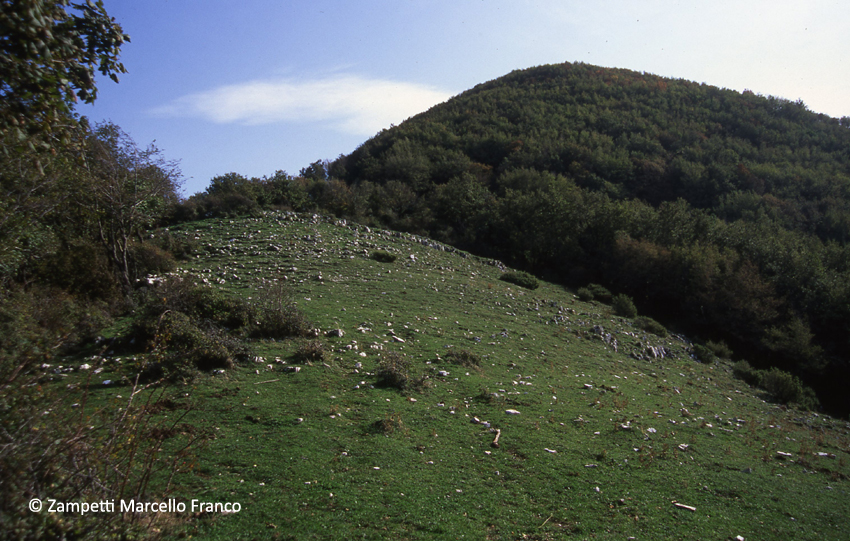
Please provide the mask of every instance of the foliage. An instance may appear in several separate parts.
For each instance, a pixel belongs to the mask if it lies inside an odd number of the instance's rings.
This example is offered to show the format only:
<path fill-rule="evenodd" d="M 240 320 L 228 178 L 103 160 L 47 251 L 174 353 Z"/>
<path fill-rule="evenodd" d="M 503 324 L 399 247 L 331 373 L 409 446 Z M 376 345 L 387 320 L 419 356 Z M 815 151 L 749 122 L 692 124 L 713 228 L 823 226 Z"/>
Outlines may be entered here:
<path fill-rule="evenodd" d="M 87 165 L 90 181 L 85 199 L 81 202 L 89 207 L 96 220 L 98 236 L 109 254 L 125 293 L 129 293 L 132 286 L 131 240 L 145 229 L 154 225 L 165 213 L 169 203 L 176 199 L 180 173 L 175 163 L 164 159 L 160 150 L 152 145 L 142 151 L 126 133 L 114 124 L 107 123 L 97 126 L 89 139 Z"/>
<path fill-rule="evenodd" d="M 99 302 L 72 295 L 54 286 L 35 286 L 28 289 L 15 287 L 5 291 L 0 299 L 0 385 L 11 383 L 26 374 L 42 363 L 51 362 L 54 357 L 72 351 L 80 344 L 93 339 L 101 329 L 110 321 L 108 308 Z"/>
<path fill-rule="evenodd" d="M 2 31 L 0 47 L 0 136 L 5 142 L 4 151 L 25 143 L 34 149 L 35 143 L 44 148 L 53 148 L 58 140 L 63 146 L 70 143 L 67 120 L 77 102 L 92 103 L 97 96 L 95 70 L 117 82 L 119 74 L 127 71 L 118 59 L 122 44 L 130 39 L 106 12 L 102 1 L 70 4 L 62 0 L 31 0 L 26 2 L 3 2 L 0 11 L 0 27 Z"/>
<path fill-rule="evenodd" d="M 749 384 L 754 386 L 759 385 L 763 372 L 752 367 L 747 361 L 741 360 L 733 364 L 733 372 L 735 376 Z M 707 354 L 711 354 L 711 351 L 704 348 L 707 352 Z"/>
<path fill-rule="evenodd" d="M 293 354 L 293 362 L 304 364 L 323 363 L 327 358 L 329 353 L 324 344 L 318 340 L 303 340 Z"/>
<path fill-rule="evenodd" d="M 290 291 L 282 281 L 278 281 L 258 292 L 251 306 L 251 312 L 248 318 L 253 324 L 250 330 L 250 335 L 254 337 L 277 339 L 291 337 L 306 337 L 314 327 L 301 310 L 297 306 Z"/>
<path fill-rule="evenodd" d="M 666 337 L 668 333 L 666 328 L 661 324 L 652 318 L 645 316 L 639 316 L 634 319 L 634 323 L 637 327 L 661 337 Z M 615 303 L 617 298 L 615 297 Z"/>
<path fill-rule="evenodd" d="M 411 369 L 411 360 L 405 355 L 397 352 L 389 351 L 385 351 L 381 356 L 378 362 L 378 367 L 376 373 L 379 382 L 383 385 L 396 388 L 402 390 L 409 388 L 413 381 L 410 371 Z"/>
<path fill-rule="evenodd" d="M 443 356 L 443 360 L 449 363 L 459 365 L 468 368 L 479 368 L 481 363 L 481 359 L 479 355 L 464 349 L 456 350 L 458 349 L 452 349 Z"/>
<path fill-rule="evenodd" d="M 64 502 L 87 502 L 130 499 L 149 501 L 152 495 L 151 484 L 154 479 L 163 480 L 156 488 L 156 499 L 168 496 L 174 475 L 189 470 L 193 458 L 206 439 L 205 433 L 184 422 L 188 407 L 169 418 L 155 416 L 155 405 L 163 400 L 165 389 L 148 394 L 146 401 L 136 393 L 141 390 L 135 385 L 129 388 L 123 407 L 86 409 L 92 392 L 80 389 L 42 390 L 36 393 L 23 391 L 24 387 L 3 385 L 0 395 L 0 478 L 4 479 L 5 496 L 0 501 L 0 524 L 4 539 L 138 538 L 145 537 L 159 538 L 167 533 L 170 524 L 159 519 L 151 520 L 138 513 L 56 513 L 24 511 L 33 497 L 42 500 L 46 508 L 49 499 Z M 76 400 L 77 408 L 67 407 L 71 400 Z M 165 454 L 166 448 L 176 455 Z"/>
<path fill-rule="evenodd" d="M 593 301 L 594 297 L 593 292 L 589 288 L 585 287 L 580 287 L 576 292 L 579 299 L 585 302 Z"/>
<path fill-rule="evenodd" d="M 769 392 L 775 399 L 783 403 L 796 402 L 803 394 L 803 385 L 800 379 L 775 367 L 763 373 L 760 379 L 759 385 Z"/>
<path fill-rule="evenodd" d="M 194 378 L 197 370 L 227 369 L 233 367 L 236 361 L 243 360 L 250 356 L 252 350 L 240 339 L 256 316 L 250 305 L 243 301 L 208 287 L 197 286 L 187 279 L 174 278 L 154 281 L 152 287 L 143 289 L 137 294 L 138 314 L 123 341 L 128 348 L 151 352 L 153 356 L 142 367 L 147 378 L 176 380 L 189 380 Z"/>
<path fill-rule="evenodd" d="M 378 250 L 371 253 L 370 258 L 374 260 L 379 262 L 390 263 L 396 261 L 397 257 L 396 255 L 384 250 Z"/>
<path fill-rule="evenodd" d="M 709 349 L 713 354 L 719 358 L 724 359 L 731 359 L 733 352 L 729 346 L 723 341 L 716 342 L 711 340 L 707 340 L 704 346 Z"/>
<path fill-rule="evenodd" d="M 702 344 L 695 344 L 693 349 L 695 356 L 700 362 L 707 364 L 717 362 L 717 357 L 713 350 Z M 746 364 L 743 365 L 737 365 L 736 363 L 735 373 L 739 378 L 744 380 L 751 384 L 757 384 L 758 377 L 751 377 L 749 373 L 751 369 L 746 361 L 740 361 Z M 755 383 L 750 383 L 751 378 Z"/>
<path fill-rule="evenodd" d="M 601 302 L 612 302 L 614 298 L 609 290 L 603 286 L 595 283 L 590 283 L 587 287 L 592 296 L 592 299 L 597 300 Z M 633 316 L 624 316 L 627 317 L 635 317 Z"/>
<path fill-rule="evenodd" d="M 538 279 L 529 273 L 522 271 L 510 271 L 502 274 L 499 278 L 501 280 L 528 289 L 533 290 L 538 288 L 540 284 Z"/>
<path fill-rule="evenodd" d="M 616 315 L 629 318 L 635 318 L 638 313 L 634 303 L 631 297 L 625 294 L 619 294 L 612 297 L 612 307 Z"/>

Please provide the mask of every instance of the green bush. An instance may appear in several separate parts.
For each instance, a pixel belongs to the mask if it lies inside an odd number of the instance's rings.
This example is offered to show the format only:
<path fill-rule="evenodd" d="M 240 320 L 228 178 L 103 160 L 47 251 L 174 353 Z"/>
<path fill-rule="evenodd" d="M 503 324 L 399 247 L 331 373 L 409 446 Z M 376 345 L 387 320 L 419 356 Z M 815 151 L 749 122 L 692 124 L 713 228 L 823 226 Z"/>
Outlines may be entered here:
<path fill-rule="evenodd" d="M 725 359 L 730 359 L 733 353 L 731 349 L 724 341 L 716 342 L 710 340 L 705 343 L 705 347 L 709 349 L 715 355 L 720 358 Z"/>
<path fill-rule="evenodd" d="M 700 344 L 694 344 L 694 353 L 698 361 L 702 363 L 707 364 L 713 363 L 717 361 L 717 357 L 712 350 L 705 346 Z M 739 375 L 740 379 L 745 379 L 740 376 Z"/>
<path fill-rule="evenodd" d="M 759 385 L 763 372 L 752 367 L 747 361 L 741 360 L 733 364 L 733 374 L 750 385 Z"/>
<path fill-rule="evenodd" d="M 260 291 L 256 294 L 252 307 L 252 327 L 250 332 L 251 336 L 259 338 L 271 338 L 304 337 L 308 336 L 314 327 L 301 310 L 297 308 L 292 293 L 281 281 L 269 288 Z"/>
<path fill-rule="evenodd" d="M 143 368 L 144 374 L 147 378 L 155 379 L 164 378 L 170 380 L 192 380 L 198 370 L 229 369 L 234 366 L 234 356 L 245 353 L 239 348 L 238 341 L 231 340 L 224 334 L 213 329 L 203 330 L 188 316 L 180 312 L 168 311 L 156 320 L 149 319 L 139 324 L 145 328 L 135 330 L 138 334 L 151 336 L 148 343 L 152 356 Z"/>
<path fill-rule="evenodd" d="M 172 271 L 176 266 L 176 262 L 170 253 L 153 244 L 145 242 L 136 242 L 130 245 L 128 256 L 129 263 L 132 274 L 131 279 L 135 280 L 151 274 L 157 274 Z"/>
<path fill-rule="evenodd" d="M 120 298 L 121 292 L 112 267 L 102 246 L 83 240 L 76 240 L 61 248 L 56 252 L 45 256 L 34 269 L 38 281 L 44 284 L 49 284 L 63 289 L 69 294 L 110 302 Z"/>
<path fill-rule="evenodd" d="M 78 346 L 92 340 L 110 321 L 109 315 L 102 303 L 71 295 L 56 287 L 31 286 L 27 289 L 13 287 L 0 296 L 0 382 L 4 382 L 18 373 L 20 368 L 47 362 L 54 356 L 68 353 Z"/>
<path fill-rule="evenodd" d="M 205 320 L 232 330 L 243 328 L 255 318 L 252 308 L 246 301 L 228 294 L 221 290 L 206 286 L 197 285 L 189 279 L 177 278 L 167 278 L 148 288 L 143 288 L 137 295 L 137 301 L 141 306 L 141 311 L 147 318 L 155 318 L 167 311 L 181 312 L 197 320 Z"/>
<path fill-rule="evenodd" d="M 328 353 L 323 343 L 318 340 L 304 340 L 299 346 L 293 354 L 293 362 L 298 363 L 311 365 L 314 363 L 320 363 L 326 360 Z"/>
<path fill-rule="evenodd" d="M 370 258 L 374 260 L 379 262 L 390 263 L 396 261 L 397 257 L 396 255 L 384 250 L 378 250 L 371 253 Z"/>
<path fill-rule="evenodd" d="M 402 354 L 395 352 L 389 351 L 382 354 L 378 364 L 377 376 L 380 384 L 391 387 L 403 390 L 408 388 L 412 382 L 410 373 L 411 363 L 408 357 Z"/>
<path fill-rule="evenodd" d="M 632 299 L 628 295 L 622 294 L 618 294 L 612 298 L 612 307 L 616 315 L 618 315 L 622 317 L 633 318 L 637 316 L 637 310 Z"/>
<path fill-rule="evenodd" d="M 190 289 L 186 300 L 187 304 L 185 312 L 190 315 L 203 320 L 208 320 L 229 330 L 236 330 L 245 327 L 255 317 L 252 308 L 246 301 L 228 294 L 221 290 L 209 287 L 197 286 Z"/>
<path fill-rule="evenodd" d="M 777 400 L 783 403 L 795 402 L 803 396 L 803 385 L 800 379 L 793 375 L 783 371 L 773 366 L 771 369 L 763 373 L 759 385 L 772 395 Z"/>
<path fill-rule="evenodd" d="M 591 302 L 594 298 L 594 294 L 589 288 L 583 287 L 578 289 L 576 293 L 580 300 L 586 302 Z"/>
<path fill-rule="evenodd" d="M 164 280 L 149 288 L 144 288 L 137 293 L 137 300 L 140 305 L 138 315 L 123 340 L 125 346 L 152 352 L 152 360 L 143 366 L 145 375 L 150 378 L 191 379 L 197 370 L 225 369 L 233 367 L 234 363 L 251 355 L 250 348 L 239 340 L 248 325 L 255 317 L 252 307 L 244 301 L 213 288 L 195 285 L 191 281 L 177 278 Z"/>
<path fill-rule="evenodd" d="M 479 368 L 481 360 L 479 356 L 467 350 L 459 350 L 451 349 L 443 358 L 444 361 L 454 364 L 469 368 Z"/>
<path fill-rule="evenodd" d="M 612 299 L 612 294 L 608 289 L 603 286 L 599 284 L 592 283 L 587 286 L 587 288 L 592 294 L 594 299 L 603 302 L 610 302 Z"/>
<path fill-rule="evenodd" d="M 653 319 L 646 316 L 639 316 L 634 319 L 634 322 L 637 327 L 660 337 L 666 337 L 668 333 L 667 329 L 660 323 Z"/>
<path fill-rule="evenodd" d="M 537 278 L 527 272 L 519 271 L 510 271 L 502 274 L 499 279 L 506 282 L 531 290 L 537 289 L 539 286 L 539 282 Z"/>
<path fill-rule="evenodd" d="M 805 386 L 802 391 L 802 394 L 796 399 L 796 403 L 799 408 L 814 411 L 820 409 L 820 403 L 814 391 L 811 387 Z"/>
<path fill-rule="evenodd" d="M 154 490 L 159 494 L 170 494 L 175 474 L 189 472 L 205 437 L 205 431 L 184 423 L 187 430 L 175 430 L 175 416 L 156 415 L 156 405 L 167 399 L 165 388 L 138 396 L 130 389 L 121 407 L 94 407 L 84 415 L 67 405 L 73 402 L 85 404 L 90 398 L 90 386 L 82 385 L 76 389 L 54 386 L 11 385 L 3 387 L 0 393 L 0 477 L 3 481 L 4 497 L 0 499 L 0 539 L 157 539 L 170 537 L 167 529 L 179 523 L 158 513 L 147 517 L 118 513 L 38 513 L 24 512 L 31 497 L 61 501 L 146 500 Z M 180 449 L 179 460 L 172 454 L 172 449 Z"/>

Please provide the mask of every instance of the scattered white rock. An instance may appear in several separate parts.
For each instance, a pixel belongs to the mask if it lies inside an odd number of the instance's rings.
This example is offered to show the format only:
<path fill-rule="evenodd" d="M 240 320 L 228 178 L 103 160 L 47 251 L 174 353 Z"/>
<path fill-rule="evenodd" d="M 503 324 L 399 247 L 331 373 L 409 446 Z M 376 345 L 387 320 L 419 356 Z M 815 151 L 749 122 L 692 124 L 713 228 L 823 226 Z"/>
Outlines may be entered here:
<path fill-rule="evenodd" d="M 505 410 L 505 413 L 511 415 L 518 415 L 521 413 L 517 410 L 513 409 L 509 409 Z"/>

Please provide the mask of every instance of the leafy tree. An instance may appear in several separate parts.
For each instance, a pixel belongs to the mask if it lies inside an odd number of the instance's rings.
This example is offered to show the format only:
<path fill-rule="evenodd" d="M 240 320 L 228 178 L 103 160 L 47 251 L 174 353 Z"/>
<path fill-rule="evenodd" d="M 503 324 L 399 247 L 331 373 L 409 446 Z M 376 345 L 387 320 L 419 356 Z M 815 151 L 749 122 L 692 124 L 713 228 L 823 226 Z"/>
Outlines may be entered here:
<path fill-rule="evenodd" d="M 25 144 L 30 147 L 53 148 L 57 139 L 65 144 L 70 143 L 68 119 L 76 102 L 92 103 L 97 96 L 95 70 L 117 82 L 119 74 L 127 71 L 118 60 L 120 48 L 129 38 L 118 24 L 108 16 L 101 0 L 70 4 L 67 0 L 27 0 L 0 2 L 0 122 L 0 129 L 6 149 Z"/>
<path fill-rule="evenodd" d="M 96 220 L 98 237 L 108 252 L 125 292 L 129 293 L 132 286 L 132 276 L 130 254 L 130 243 L 134 236 L 139 236 L 144 229 L 153 225 L 164 215 L 170 203 L 176 202 L 180 173 L 176 164 L 163 158 L 161 150 L 152 145 L 145 149 L 139 148 L 133 140 L 116 125 L 107 123 L 98 126 L 90 136 L 86 159 L 90 194 L 87 200 Z"/>
<path fill-rule="evenodd" d="M 317 180 L 327 180 L 329 177 L 329 162 L 326 160 L 318 160 L 305 167 L 300 170 L 300 176 L 308 179 Z"/>

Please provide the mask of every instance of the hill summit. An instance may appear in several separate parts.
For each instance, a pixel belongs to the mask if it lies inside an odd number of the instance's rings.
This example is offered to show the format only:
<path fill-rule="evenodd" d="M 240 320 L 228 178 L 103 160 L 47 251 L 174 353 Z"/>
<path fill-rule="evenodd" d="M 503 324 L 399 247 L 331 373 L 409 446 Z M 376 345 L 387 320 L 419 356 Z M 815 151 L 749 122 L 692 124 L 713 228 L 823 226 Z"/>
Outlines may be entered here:
<path fill-rule="evenodd" d="M 758 364 L 792 370 L 833 395 L 828 384 L 846 379 L 848 371 L 843 359 L 850 328 L 850 257 L 846 244 L 850 231 L 850 120 L 813 113 L 802 103 L 620 69 L 566 63 L 520 70 L 481 85 L 373 137 L 326 167 L 331 177 L 344 179 L 347 204 L 333 211 L 401 230 L 428 234 L 440 240 L 574 286 L 597 282 L 634 298 L 640 308 L 701 336 L 723 339 Z"/>

